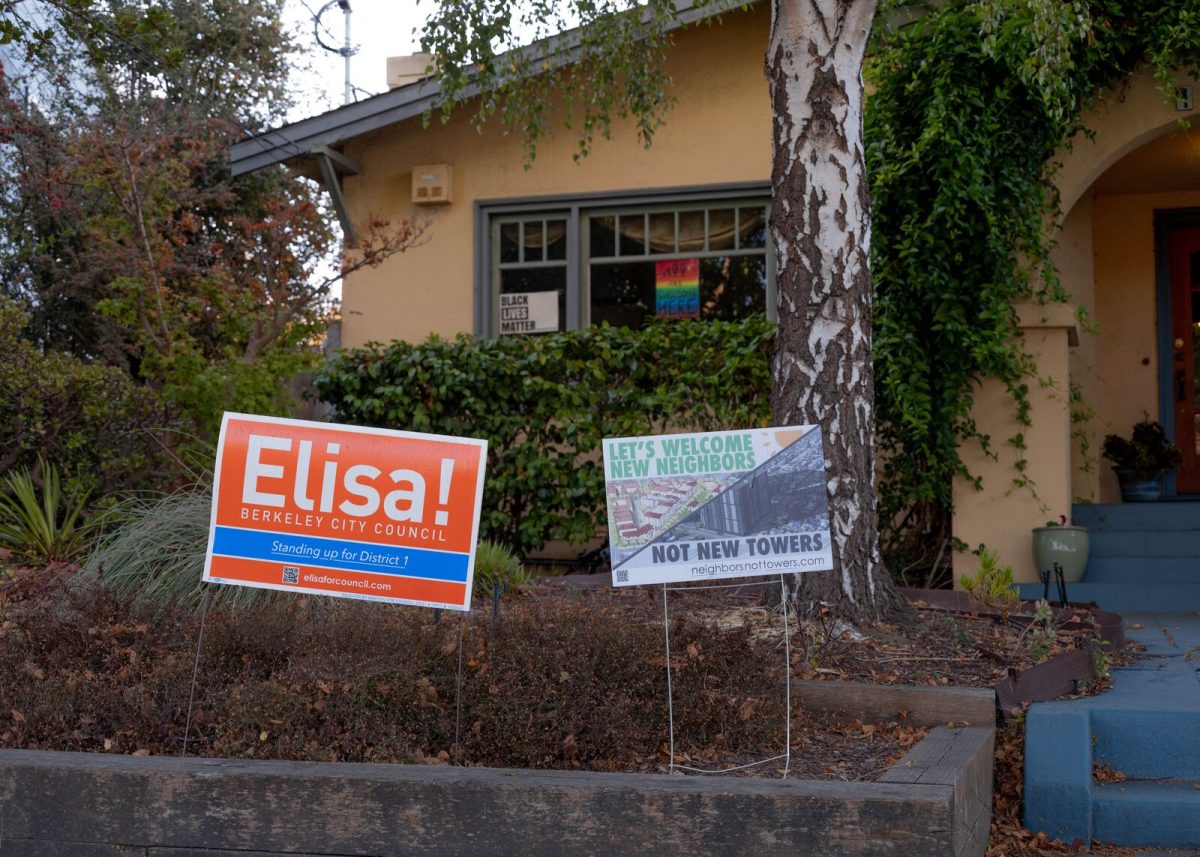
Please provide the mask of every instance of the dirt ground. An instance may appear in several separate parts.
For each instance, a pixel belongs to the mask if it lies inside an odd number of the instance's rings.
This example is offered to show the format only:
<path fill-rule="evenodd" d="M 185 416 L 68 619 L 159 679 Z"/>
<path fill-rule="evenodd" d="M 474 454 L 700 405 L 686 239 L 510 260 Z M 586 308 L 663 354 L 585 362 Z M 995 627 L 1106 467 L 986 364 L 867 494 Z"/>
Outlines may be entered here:
<path fill-rule="evenodd" d="M 1073 650 L 1081 642 L 1078 631 L 1058 628 L 1036 640 L 1036 628 L 1026 624 L 919 607 L 905 621 L 852 628 L 827 615 L 800 621 L 792 617 L 787 629 L 793 676 L 804 679 L 869 681 L 873 683 L 991 688 L 1013 669 L 1024 670 L 1051 657 Z M 873 780 L 898 760 L 926 732 L 900 723 L 864 725 L 811 722 L 803 712 L 794 715 L 793 742 L 800 735 L 801 776 L 816 779 Z M 999 726 L 996 737 L 993 818 L 988 857 L 1022 857 L 1080 852 L 1082 843 L 1063 843 L 1026 830 L 1021 823 L 1024 752 L 1024 724 L 1020 718 Z M 719 627 L 751 626 L 755 638 L 779 649 L 785 631 L 777 584 L 755 584 L 733 589 L 670 592 L 668 606 L 673 615 L 680 611 Z M 591 597 L 624 604 L 625 610 L 662 623 L 662 590 L 612 590 L 594 583 Z M 539 598 L 587 598 L 588 588 L 578 591 L 563 581 L 553 581 L 539 593 Z M 1091 852 L 1116 857 L 1147 852 L 1089 843 Z M 1080 689 L 1079 696 L 1103 692 L 1109 681 L 1102 679 Z M 1113 658 L 1114 667 L 1132 661 L 1138 653 L 1129 649 Z"/>
<path fill-rule="evenodd" d="M 144 754 L 179 754 L 186 727 L 190 753 L 214 756 L 667 772 L 671 763 L 666 716 L 666 653 L 661 589 L 610 589 L 597 577 L 578 586 L 552 581 L 505 596 L 495 617 L 491 602 L 481 602 L 467 617 L 393 606 L 289 596 L 247 613 L 211 612 L 200 644 L 197 616 L 122 603 L 73 579 L 69 570 L 10 569 L 0 576 L 0 746 Z M 707 771 L 733 769 L 784 753 L 788 722 L 785 678 L 991 688 L 1013 668 L 1021 669 L 1078 645 L 1078 633 L 1051 629 L 1037 636 L 1028 624 L 919 608 L 896 623 L 853 628 L 827 614 L 800 621 L 780 609 L 778 584 L 670 592 L 668 599 L 676 766 Z M 882 723 L 836 722 L 791 707 L 789 756 L 741 770 L 737 774 L 873 781 L 926 734 L 901 719 Z M 998 731 L 991 856 L 1069 853 L 1071 847 L 1033 835 L 1019 826 L 1024 733 L 1019 721 Z M 190 681 L 198 652 L 200 668 L 194 693 Z"/>

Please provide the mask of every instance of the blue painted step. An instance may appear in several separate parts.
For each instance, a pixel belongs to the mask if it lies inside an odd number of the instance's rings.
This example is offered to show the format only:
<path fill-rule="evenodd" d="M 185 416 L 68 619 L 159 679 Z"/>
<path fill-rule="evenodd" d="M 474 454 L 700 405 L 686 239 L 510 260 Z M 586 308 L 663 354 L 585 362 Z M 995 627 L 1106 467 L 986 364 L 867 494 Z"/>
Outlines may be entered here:
<path fill-rule="evenodd" d="M 1082 583 L 1068 585 L 1068 596 L 1073 601 L 1098 603 L 1101 607 L 1115 612 L 1200 611 L 1200 501 L 1172 501 L 1153 503 L 1106 504 L 1077 504 L 1072 509 L 1074 523 L 1088 528 L 1090 532 L 1090 557 Z M 1045 590 L 1037 583 L 1019 586 L 1022 598 L 1040 598 Z"/>
<path fill-rule="evenodd" d="M 1200 501 L 1180 501 L 1175 502 L 1112 504 L 1075 504 L 1072 509 L 1072 522 L 1077 525 L 1084 526 L 1094 531 L 1115 530 L 1147 530 L 1154 531 L 1195 530 L 1200 529 Z"/>
<path fill-rule="evenodd" d="M 1098 555 L 1093 553 L 1089 558 L 1084 577 L 1084 583 L 1126 583 L 1135 584 L 1158 583 L 1191 583 L 1200 584 L 1200 553 L 1192 556 L 1150 557 Z"/>
<path fill-rule="evenodd" d="M 1166 584 L 1136 583 L 1088 582 L 1085 575 L 1085 581 L 1067 585 L 1067 594 L 1070 601 L 1085 603 L 1095 602 L 1103 609 L 1122 614 L 1138 612 L 1191 612 L 1200 611 L 1200 581 L 1193 583 L 1170 583 Z M 1037 600 L 1044 595 L 1042 583 L 1026 583 L 1017 585 L 1021 598 Z M 1056 590 L 1051 586 L 1051 599 L 1057 599 Z"/>
<path fill-rule="evenodd" d="M 1105 708 L 1099 703 L 1091 712 L 1092 759 L 1134 779 L 1170 779 L 1200 781 L 1200 707 L 1165 707 L 1158 709 Z M 1185 706 L 1187 700 L 1179 700 Z"/>
<path fill-rule="evenodd" d="M 1200 681 L 1200 613 L 1178 612 L 1178 608 L 1153 615 L 1126 615 L 1128 637 L 1144 645 L 1146 657 L 1113 671 L 1113 684 L 1107 692 L 1089 698 L 1036 704 L 1029 708 L 1026 726 L 1025 816 L 1027 826 L 1070 842 L 1078 838 L 1087 844 L 1093 839 L 1120 845 L 1190 850 L 1168 852 L 1183 855 L 1200 846 Z M 1094 776 L 1094 764 L 1103 764 L 1131 778 L 1121 782 L 1099 782 Z M 1188 584 L 1144 588 L 1175 592 Z"/>
<path fill-rule="evenodd" d="M 1156 531 L 1144 530 L 1105 530 L 1089 530 L 1090 556 L 1098 557 L 1200 557 L 1200 529 Z"/>
<path fill-rule="evenodd" d="M 1127 845 L 1170 846 L 1175 847 L 1200 845 L 1200 791 L 1193 782 L 1126 781 L 1118 783 L 1096 783 L 1093 787 L 1093 836 L 1100 841 L 1121 843 Z"/>

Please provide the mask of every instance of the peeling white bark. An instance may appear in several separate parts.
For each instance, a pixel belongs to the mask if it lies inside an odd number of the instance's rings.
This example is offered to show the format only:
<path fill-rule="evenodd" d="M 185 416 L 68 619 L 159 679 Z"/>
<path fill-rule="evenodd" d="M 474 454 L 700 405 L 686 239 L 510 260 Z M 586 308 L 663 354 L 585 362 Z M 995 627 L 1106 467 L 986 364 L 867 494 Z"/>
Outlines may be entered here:
<path fill-rule="evenodd" d="M 873 460 L 873 387 L 869 257 L 870 235 L 869 202 L 862 137 L 862 66 L 876 0 L 773 0 L 771 37 L 765 62 L 773 106 L 773 182 L 775 197 L 770 226 L 777 257 L 780 325 L 774 363 L 773 416 L 777 424 L 816 423 L 824 429 L 834 556 L 839 573 L 797 575 L 801 607 L 818 602 L 833 604 L 852 618 L 872 618 L 890 610 L 896 597 L 879 554 Z"/>

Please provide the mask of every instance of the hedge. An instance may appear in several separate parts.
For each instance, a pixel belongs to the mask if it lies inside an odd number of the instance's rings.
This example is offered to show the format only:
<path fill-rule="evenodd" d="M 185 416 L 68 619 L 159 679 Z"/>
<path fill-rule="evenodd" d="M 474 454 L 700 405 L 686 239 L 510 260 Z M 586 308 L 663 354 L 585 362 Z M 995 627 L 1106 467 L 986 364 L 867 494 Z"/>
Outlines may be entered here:
<path fill-rule="evenodd" d="M 480 535 L 502 541 L 526 557 L 556 539 L 581 545 L 601 532 L 605 522 L 604 481 L 599 452 L 601 438 L 687 430 L 716 430 L 768 424 L 774 324 L 760 317 L 737 322 L 687 320 L 655 321 L 640 331 L 604 325 L 550 335 L 477 339 L 463 335 L 451 341 L 434 337 L 418 345 L 396 341 L 385 347 L 375 344 L 337 354 L 314 378 L 321 398 L 333 407 L 332 419 L 347 423 L 486 439 L 490 443 Z"/>

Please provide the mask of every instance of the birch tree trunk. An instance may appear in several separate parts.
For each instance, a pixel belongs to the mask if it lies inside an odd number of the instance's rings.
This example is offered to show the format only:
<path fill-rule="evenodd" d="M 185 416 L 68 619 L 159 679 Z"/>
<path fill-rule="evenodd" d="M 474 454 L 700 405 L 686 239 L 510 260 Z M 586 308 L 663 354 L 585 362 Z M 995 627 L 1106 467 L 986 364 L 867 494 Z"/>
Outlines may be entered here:
<path fill-rule="evenodd" d="M 779 326 L 775 348 L 772 411 L 776 425 L 817 424 L 823 428 L 835 571 L 795 575 L 795 597 L 800 610 L 811 613 L 823 603 L 851 621 L 871 620 L 892 612 L 901 603 L 881 559 L 878 538 L 873 446 L 874 435 L 871 312 L 869 196 L 862 139 L 862 68 L 876 0 L 772 0 L 772 23 L 766 63 L 773 108 L 773 203 L 770 224 L 777 260 Z"/>

